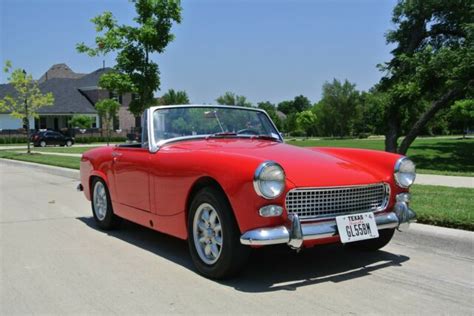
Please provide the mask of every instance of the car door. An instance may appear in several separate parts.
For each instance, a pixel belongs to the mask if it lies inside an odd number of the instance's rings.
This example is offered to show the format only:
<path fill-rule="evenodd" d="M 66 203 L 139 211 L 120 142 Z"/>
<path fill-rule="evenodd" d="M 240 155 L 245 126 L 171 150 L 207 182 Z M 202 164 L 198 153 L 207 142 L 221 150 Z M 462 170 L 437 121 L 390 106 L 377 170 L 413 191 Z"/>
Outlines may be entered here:
<path fill-rule="evenodd" d="M 47 143 L 49 144 L 56 145 L 60 145 L 61 138 L 61 134 L 60 134 L 56 132 L 51 132 L 47 133 L 49 134 Z"/>
<path fill-rule="evenodd" d="M 112 165 L 115 189 L 115 195 L 114 200 L 119 203 L 138 210 L 143 211 L 150 212 L 150 193 L 149 153 L 148 149 L 133 147 L 124 147 L 116 146 L 112 152 Z"/>

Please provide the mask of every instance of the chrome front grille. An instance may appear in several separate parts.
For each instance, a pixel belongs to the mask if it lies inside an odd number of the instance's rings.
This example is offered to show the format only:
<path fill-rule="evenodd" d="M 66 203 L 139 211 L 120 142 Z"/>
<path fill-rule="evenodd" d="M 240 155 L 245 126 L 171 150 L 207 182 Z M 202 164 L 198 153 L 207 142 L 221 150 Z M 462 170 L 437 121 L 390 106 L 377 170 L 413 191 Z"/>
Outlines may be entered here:
<path fill-rule="evenodd" d="M 288 192 L 286 196 L 286 208 L 288 213 L 296 213 L 301 219 L 318 218 L 329 218 L 345 214 L 369 212 L 375 212 L 384 210 L 388 204 L 390 193 L 390 187 L 386 184 L 381 183 L 371 185 L 340 187 L 314 188 L 308 188 L 294 189 Z"/>

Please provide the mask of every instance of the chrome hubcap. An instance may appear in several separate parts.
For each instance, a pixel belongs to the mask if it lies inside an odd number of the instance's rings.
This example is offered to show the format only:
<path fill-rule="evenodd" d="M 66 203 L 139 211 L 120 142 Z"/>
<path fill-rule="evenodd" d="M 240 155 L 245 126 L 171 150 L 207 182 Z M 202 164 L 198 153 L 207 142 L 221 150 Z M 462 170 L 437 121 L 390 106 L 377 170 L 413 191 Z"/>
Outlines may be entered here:
<path fill-rule="evenodd" d="M 195 246 L 198 254 L 202 261 L 209 265 L 214 263 L 218 260 L 222 250 L 223 237 L 220 219 L 214 207 L 207 203 L 203 203 L 198 208 L 194 216 L 193 225 L 193 237 Z"/>
<path fill-rule="evenodd" d="M 100 221 L 104 220 L 107 210 L 107 198 L 105 188 L 102 182 L 99 181 L 95 183 L 94 189 L 94 193 L 93 197 L 94 209 L 96 216 Z"/>

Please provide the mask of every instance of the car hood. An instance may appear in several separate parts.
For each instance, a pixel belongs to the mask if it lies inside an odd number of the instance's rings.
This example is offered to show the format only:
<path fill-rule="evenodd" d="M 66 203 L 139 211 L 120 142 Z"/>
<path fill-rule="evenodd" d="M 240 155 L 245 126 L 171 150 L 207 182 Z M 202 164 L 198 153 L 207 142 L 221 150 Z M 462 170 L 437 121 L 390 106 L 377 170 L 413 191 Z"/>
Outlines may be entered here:
<path fill-rule="evenodd" d="M 225 138 L 223 139 L 211 139 L 196 141 L 191 141 L 178 144 L 174 146 L 193 150 L 210 151 L 214 154 L 220 153 L 228 157 L 236 156 L 252 158 L 252 162 L 256 160 L 260 162 L 271 160 L 280 164 L 284 169 L 287 179 L 292 182 L 296 187 L 342 186 L 375 183 L 389 180 L 383 176 L 384 173 L 375 168 L 368 168 L 366 163 L 355 161 L 354 158 L 337 156 L 323 151 L 325 149 L 299 147 L 291 145 L 271 141 L 252 139 Z"/>

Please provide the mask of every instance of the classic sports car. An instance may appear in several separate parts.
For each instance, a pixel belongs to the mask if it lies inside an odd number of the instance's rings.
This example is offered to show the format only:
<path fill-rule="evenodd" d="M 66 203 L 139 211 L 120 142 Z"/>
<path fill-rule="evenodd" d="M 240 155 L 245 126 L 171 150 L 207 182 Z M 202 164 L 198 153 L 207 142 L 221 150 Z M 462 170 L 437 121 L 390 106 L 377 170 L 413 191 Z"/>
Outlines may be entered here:
<path fill-rule="evenodd" d="M 400 155 L 378 151 L 337 148 L 301 148 L 285 144 L 279 132 L 265 111 L 253 108 L 205 105 L 158 106 L 149 109 L 144 113 L 142 143 L 93 149 L 83 154 L 80 167 L 81 183 L 78 187 L 91 202 L 93 215 L 99 227 L 105 229 L 113 228 L 123 218 L 158 231 L 188 240 L 191 257 L 198 271 L 209 278 L 223 278 L 238 272 L 246 262 L 251 248 L 284 243 L 296 250 L 321 244 L 340 243 L 360 250 L 376 250 L 386 245 L 391 239 L 395 230 L 404 227 L 415 219 L 415 214 L 409 207 L 410 195 L 407 190 L 415 180 L 415 167 L 412 161 Z"/>

